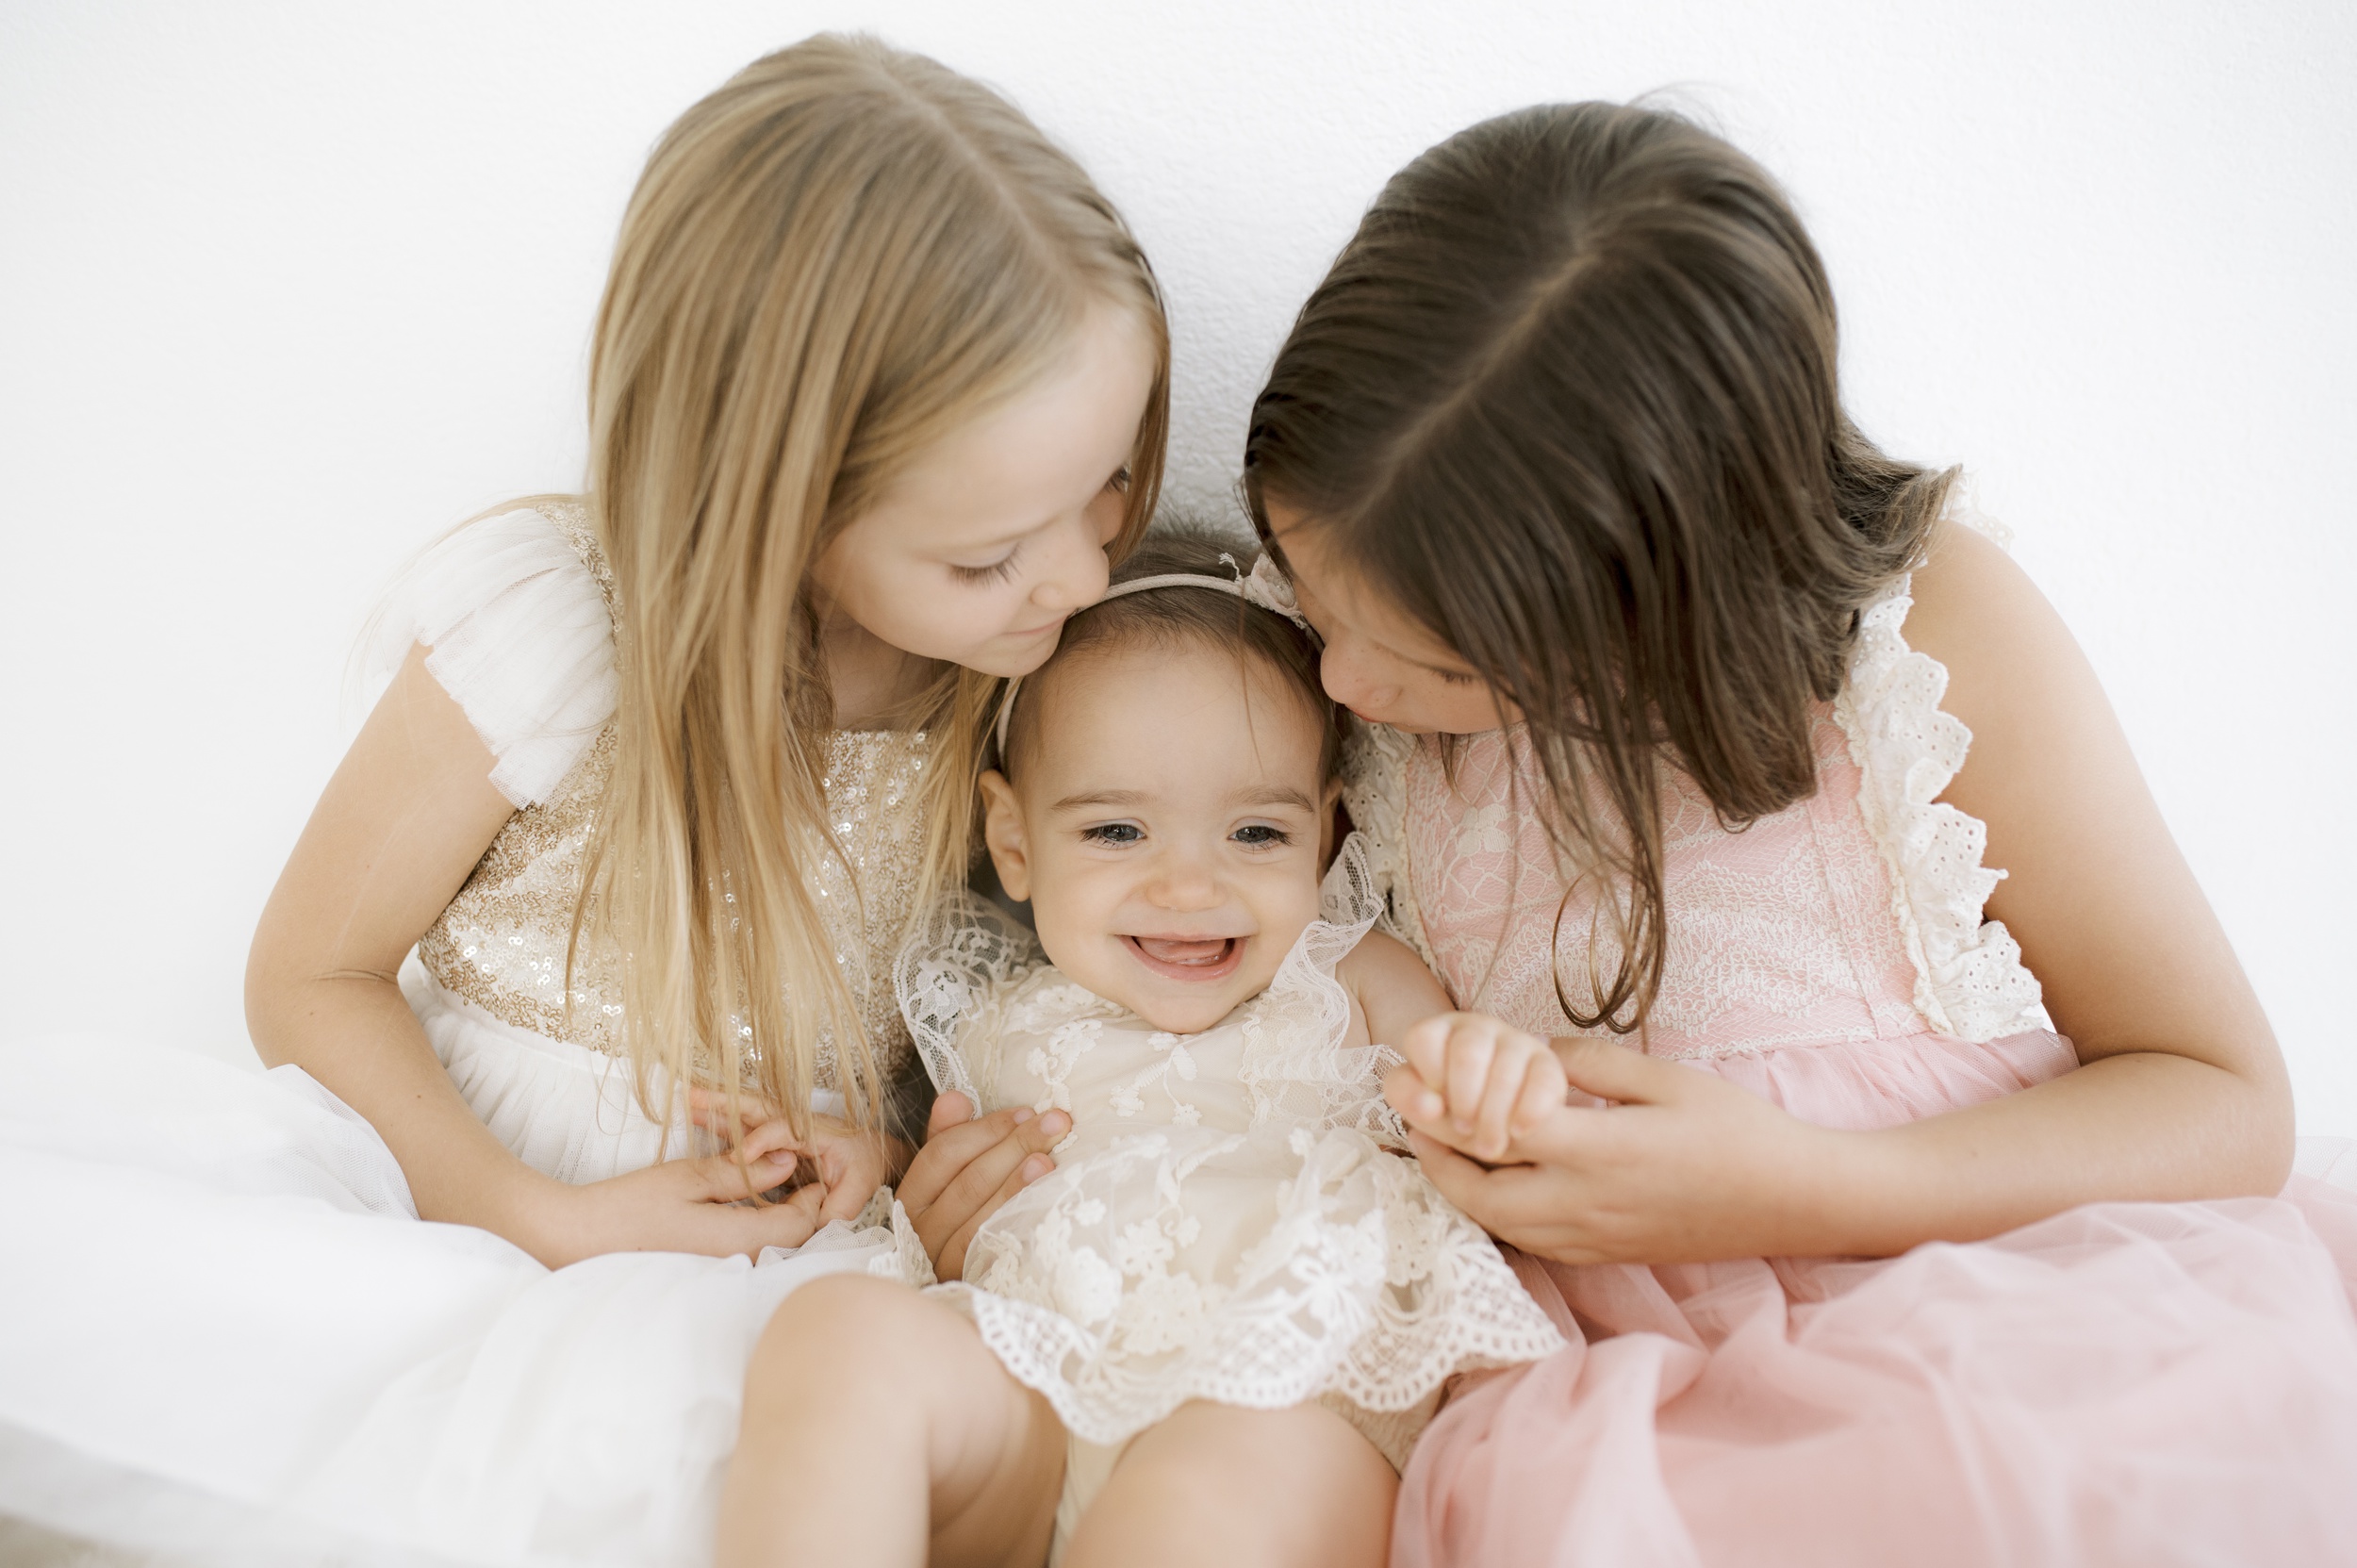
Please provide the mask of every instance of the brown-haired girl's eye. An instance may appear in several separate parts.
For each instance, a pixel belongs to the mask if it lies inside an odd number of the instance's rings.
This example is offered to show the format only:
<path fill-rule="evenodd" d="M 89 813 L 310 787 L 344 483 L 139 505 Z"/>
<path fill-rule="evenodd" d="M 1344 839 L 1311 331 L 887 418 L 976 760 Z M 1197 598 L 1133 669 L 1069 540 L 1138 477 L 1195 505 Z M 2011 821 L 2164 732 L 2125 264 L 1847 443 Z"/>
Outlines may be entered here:
<path fill-rule="evenodd" d="M 1108 481 L 1107 487 L 1116 493 L 1127 494 L 1131 483 L 1131 471 L 1129 467 L 1126 464 L 1113 473 Z"/>
<path fill-rule="evenodd" d="M 1472 672 L 1437 669 L 1433 670 L 1445 685 L 1461 685 L 1472 684 L 1477 679 Z"/>

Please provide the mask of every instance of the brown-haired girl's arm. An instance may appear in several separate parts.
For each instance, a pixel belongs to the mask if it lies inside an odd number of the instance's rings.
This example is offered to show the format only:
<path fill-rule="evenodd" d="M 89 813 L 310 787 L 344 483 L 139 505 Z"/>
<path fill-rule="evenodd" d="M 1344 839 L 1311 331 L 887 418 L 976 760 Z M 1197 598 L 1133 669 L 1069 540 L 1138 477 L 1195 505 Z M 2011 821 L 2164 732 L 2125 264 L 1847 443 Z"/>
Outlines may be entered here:
<path fill-rule="evenodd" d="M 299 1065 L 371 1123 L 400 1163 L 421 1217 L 472 1225 L 495 1231 L 552 1266 L 604 1251 L 647 1248 L 726 1254 L 799 1244 L 816 1225 L 817 1187 L 802 1201 L 762 1209 L 730 1207 L 756 1180 L 764 1189 L 783 1180 L 794 1157 L 784 1148 L 745 1172 L 727 1155 L 674 1162 L 589 1186 L 570 1187 L 526 1167 L 472 1114 L 443 1069 L 396 983 L 406 953 L 457 891 L 515 809 L 488 781 L 494 760 L 461 709 L 424 668 L 424 650 L 414 648 L 327 785 L 265 908 L 250 954 L 245 991 L 249 1032 L 265 1063 Z"/>
<path fill-rule="evenodd" d="M 1928 1240 L 1979 1240 L 2094 1200 L 2200 1200 L 2279 1192 L 2290 1167 L 2294 1129 L 2288 1079 L 2260 1004 L 2161 816 L 2090 665 L 2050 603 L 1997 545 L 1961 527 L 1946 526 L 1916 578 L 1905 638 L 1950 670 L 1945 707 L 1973 732 L 1969 759 L 1941 799 L 1987 825 L 1986 865 L 2007 870 L 1986 908 L 2018 940 L 2057 1028 L 2074 1042 L 2082 1065 L 2048 1082 L 1979 1105 L 1881 1131 L 1839 1132 L 1811 1127 L 1718 1079 L 1593 1039 L 1557 1042 L 1573 1083 L 1618 1103 L 1604 1111 L 1569 1107 L 1514 1148 L 1515 1165 L 1489 1171 L 1422 1133 L 1416 1146 L 1434 1180 L 1475 1217 L 1509 1242 L 1569 1262 L 1668 1262 L 1759 1255 L 1893 1254 Z"/>
<path fill-rule="evenodd" d="M 2224 932 L 2168 831 L 2089 661 L 2033 581 L 1998 545 L 1965 526 L 1944 524 L 1913 585 L 1916 602 L 1903 629 L 1910 645 L 1946 666 L 1951 679 L 1943 707 L 1973 732 L 1969 758 L 1941 799 L 1987 825 L 1986 865 L 2007 871 L 1986 908 L 2018 940 L 2057 1029 L 2073 1042 L 2083 1066 L 2025 1093 L 1883 1133 L 1883 1198 L 1858 1218 L 1886 1252 L 1928 1238 L 1986 1235 L 2084 1201 L 2200 1199 L 2277 1193 L 2290 1172 L 2294 1137 L 2291 1086 L 2269 1024 Z"/>

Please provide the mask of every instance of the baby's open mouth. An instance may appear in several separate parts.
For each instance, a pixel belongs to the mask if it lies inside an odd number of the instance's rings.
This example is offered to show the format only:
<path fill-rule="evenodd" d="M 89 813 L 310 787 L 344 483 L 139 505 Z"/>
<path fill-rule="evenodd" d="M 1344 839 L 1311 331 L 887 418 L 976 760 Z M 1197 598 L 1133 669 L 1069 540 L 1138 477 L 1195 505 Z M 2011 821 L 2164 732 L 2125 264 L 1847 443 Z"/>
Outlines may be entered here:
<path fill-rule="evenodd" d="M 1150 970 L 1169 978 L 1190 981 L 1222 980 L 1234 971 L 1241 960 L 1245 941 L 1233 937 L 1180 938 L 1127 935 L 1124 940 Z"/>

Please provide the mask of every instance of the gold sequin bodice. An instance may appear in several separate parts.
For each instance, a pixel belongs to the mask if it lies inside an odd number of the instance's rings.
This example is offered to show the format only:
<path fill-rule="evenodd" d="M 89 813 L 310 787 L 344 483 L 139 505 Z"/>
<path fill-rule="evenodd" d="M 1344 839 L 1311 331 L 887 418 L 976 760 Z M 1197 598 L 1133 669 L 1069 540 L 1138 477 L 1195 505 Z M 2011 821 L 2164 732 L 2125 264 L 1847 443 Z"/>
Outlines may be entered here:
<path fill-rule="evenodd" d="M 615 760 L 616 733 L 610 720 L 549 799 L 518 809 L 418 946 L 422 966 L 446 992 L 508 1024 L 614 1056 L 627 1054 L 618 965 L 585 933 L 568 985 L 568 949 L 585 867 L 585 851 Z M 829 736 L 824 791 L 841 857 L 814 842 L 805 872 L 860 1004 L 881 1071 L 896 1081 L 914 1070 L 914 1053 L 891 986 L 892 964 L 910 927 L 924 852 L 924 822 L 915 804 L 929 748 L 922 733 L 845 731 Z M 611 601 L 611 582 L 585 517 L 544 507 L 590 567 Z M 819 1087 L 837 1087 L 832 1050 L 822 1041 L 816 1068 Z"/>

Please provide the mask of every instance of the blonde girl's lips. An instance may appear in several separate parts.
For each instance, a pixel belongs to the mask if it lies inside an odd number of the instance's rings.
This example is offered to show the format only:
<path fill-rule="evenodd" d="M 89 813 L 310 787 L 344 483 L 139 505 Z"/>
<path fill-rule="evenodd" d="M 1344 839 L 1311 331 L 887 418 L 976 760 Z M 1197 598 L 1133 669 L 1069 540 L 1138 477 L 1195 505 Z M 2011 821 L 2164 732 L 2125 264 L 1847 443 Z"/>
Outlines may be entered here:
<path fill-rule="evenodd" d="M 1143 966 L 1157 976 L 1184 982 L 1208 982 L 1226 980 L 1239 968 L 1246 943 L 1241 938 L 1176 939 L 1125 935 L 1122 940 Z"/>

